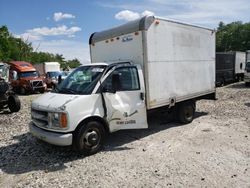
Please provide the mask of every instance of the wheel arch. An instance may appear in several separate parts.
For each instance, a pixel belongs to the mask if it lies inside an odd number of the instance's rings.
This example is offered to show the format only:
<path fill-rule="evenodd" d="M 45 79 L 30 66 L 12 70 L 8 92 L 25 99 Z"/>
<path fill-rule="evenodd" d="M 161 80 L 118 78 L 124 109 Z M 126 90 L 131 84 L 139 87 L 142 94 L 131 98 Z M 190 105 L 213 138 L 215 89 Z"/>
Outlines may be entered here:
<path fill-rule="evenodd" d="M 79 122 L 74 132 L 76 132 L 83 126 L 87 123 L 91 121 L 96 121 L 102 124 L 104 128 L 106 133 L 109 133 L 110 131 L 108 122 L 103 118 L 99 116 L 95 115 L 94 116 L 90 116 L 85 118 Z"/>

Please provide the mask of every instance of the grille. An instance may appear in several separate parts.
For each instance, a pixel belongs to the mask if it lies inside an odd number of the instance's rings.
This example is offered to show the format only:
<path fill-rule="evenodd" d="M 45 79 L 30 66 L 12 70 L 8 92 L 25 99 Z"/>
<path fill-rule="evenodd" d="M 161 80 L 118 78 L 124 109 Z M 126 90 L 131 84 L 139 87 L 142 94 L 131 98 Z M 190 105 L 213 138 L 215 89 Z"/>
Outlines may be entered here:
<path fill-rule="evenodd" d="M 41 81 L 32 81 L 31 83 L 33 88 L 43 87 L 43 82 Z"/>
<path fill-rule="evenodd" d="M 34 124 L 39 127 L 44 128 L 48 128 L 48 112 L 35 110 L 36 109 L 32 109 L 31 112 L 31 117 Z"/>

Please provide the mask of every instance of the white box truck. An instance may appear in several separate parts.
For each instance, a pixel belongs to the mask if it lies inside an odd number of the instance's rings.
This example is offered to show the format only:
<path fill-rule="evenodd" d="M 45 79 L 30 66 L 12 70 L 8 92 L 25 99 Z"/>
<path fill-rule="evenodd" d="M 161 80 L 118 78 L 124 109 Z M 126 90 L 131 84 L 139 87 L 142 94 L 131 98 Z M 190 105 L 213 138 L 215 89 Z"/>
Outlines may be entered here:
<path fill-rule="evenodd" d="M 227 83 L 239 81 L 243 81 L 246 62 L 246 53 L 244 52 L 237 51 L 233 51 L 231 52 L 217 52 L 216 55 L 216 85 L 221 86 L 222 86 Z"/>
<path fill-rule="evenodd" d="M 247 50 L 246 53 L 246 64 L 244 76 L 245 85 L 248 86 L 250 85 L 250 50 Z"/>
<path fill-rule="evenodd" d="M 47 72 L 56 72 L 60 71 L 60 63 L 56 62 L 45 62 L 43 63 L 36 64 L 32 65 L 37 69 L 35 70 L 39 71 L 40 75 L 46 75 Z"/>
<path fill-rule="evenodd" d="M 32 121 L 30 125 L 30 132 L 37 137 L 49 143 L 57 145 L 73 145 L 75 149 L 86 154 L 93 154 L 100 149 L 106 132 L 113 132 L 123 129 L 142 129 L 148 127 L 147 118 L 147 111 L 161 109 L 171 110 L 175 109 L 176 115 L 181 123 L 188 123 L 193 120 L 196 100 L 203 99 L 215 99 L 215 34 L 214 30 L 168 20 L 151 16 L 147 16 L 112 29 L 92 34 L 89 40 L 92 64 L 82 66 L 73 71 L 58 87 L 55 91 L 41 96 L 32 102 L 31 111 Z"/>
<path fill-rule="evenodd" d="M 45 81 L 47 85 L 48 88 L 50 88 L 54 89 L 58 82 L 59 75 L 63 74 L 60 70 L 60 63 L 58 62 L 43 62 L 45 63 L 34 64 L 34 68 L 35 67 L 38 72 L 39 70 L 40 75 L 41 75 L 45 77 Z"/>

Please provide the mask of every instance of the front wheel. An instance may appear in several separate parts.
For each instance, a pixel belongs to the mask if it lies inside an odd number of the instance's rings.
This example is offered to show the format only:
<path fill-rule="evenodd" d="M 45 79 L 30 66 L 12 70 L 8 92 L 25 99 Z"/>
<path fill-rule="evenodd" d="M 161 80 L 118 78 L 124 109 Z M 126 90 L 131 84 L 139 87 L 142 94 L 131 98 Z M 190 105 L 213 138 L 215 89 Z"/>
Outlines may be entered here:
<path fill-rule="evenodd" d="M 8 101 L 8 106 L 11 112 L 18 112 L 20 110 L 21 106 L 21 104 L 19 98 L 15 95 L 11 95 L 13 96 L 9 96 Z"/>
<path fill-rule="evenodd" d="M 25 95 L 26 93 L 26 91 L 24 87 L 21 87 L 20 89 L 20 93 L 21 95 Z"/>
<path fill-rule="evenodd" d="M 92 121 L 85 124 L 78 129 L 75 134 L 74 143 L 74 148 L 81 153 L 85 155 L 90 155 L 94 154 L 100 150 L 103 144 L 105 135 L 105 131 L 103 125 L 96 121 Z"/>
<path fill-rule="evenodd" d="M 40 89 L 39 91 L 42 95 L 45 91 L 45 89 Z"/>

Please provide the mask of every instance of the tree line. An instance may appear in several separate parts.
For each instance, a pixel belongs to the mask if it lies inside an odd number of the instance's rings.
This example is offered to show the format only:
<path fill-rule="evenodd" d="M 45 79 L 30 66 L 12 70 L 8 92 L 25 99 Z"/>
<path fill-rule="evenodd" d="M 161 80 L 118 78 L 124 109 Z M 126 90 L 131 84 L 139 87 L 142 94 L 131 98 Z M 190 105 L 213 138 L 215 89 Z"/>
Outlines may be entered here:
<path fill-rule="evenodd" d="M 222 22 L 220 22 L 217 29 L 216 38 L 216 51 L 218 52 L 237 51 L 243 51 L 250 50 L 250 22 L 246 23 L 243 23 L 240 21 L 236 22 L 233 22 L 229 24 L 225 24 Z"/>
<path fill-rule="evenodd" d="M 34 64 L 45 62 L 52 62 L 52 61 L 61 63 L 60 64 L 62 69 L 75 68 L 79 66 L 80 65 L 80 61 L 76 58 L 72 60 L 65 60 L 65 58 L 60 54 L 54 54 L 46 52 L 38 52 L 34 50 L 31 43 L 20 38 L 14 37 L 9 31 L 7 27 L 8 26 L 1 26 L 0 29 L 0 62 L 19 61 L 25 61 L 30 62 Z"/>
<path fill-rule="evenodd" d="M 66 61 L 62 54 L 54 54 L 46 52 L 38 52 L 34 50 L 31 43 L 20 38 L 15 37 L 11 34 L 6 26 L 0 26 L 0 61 L 6 62 L 14 60 L 22 61 L 26 61 L 30 62 L 34 64 L 38 63 L 45 62 L 55 61 L 60 63 L 62 68 L 69 68 L 67 67 L 73 68 L 78 67 L 80 64 L 79 60 L 75 58 L 76 59 Z M 243 23 L 240 21 L 239 21 L 226 24 L 221 21 L 218 25 L 216 36 L 216 52 L 239 51 L 243 51 L 250 50 L 250 23 Z"/>

